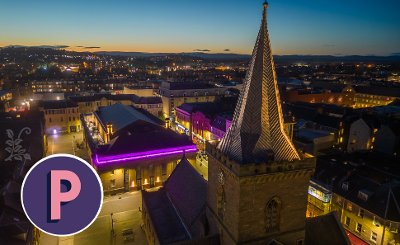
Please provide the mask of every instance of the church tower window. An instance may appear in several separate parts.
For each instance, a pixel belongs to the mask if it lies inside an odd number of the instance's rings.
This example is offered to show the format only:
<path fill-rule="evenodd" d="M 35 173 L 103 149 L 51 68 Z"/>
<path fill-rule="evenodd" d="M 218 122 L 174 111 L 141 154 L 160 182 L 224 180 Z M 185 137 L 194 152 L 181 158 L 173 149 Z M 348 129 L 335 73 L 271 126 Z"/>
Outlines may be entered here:
<path fill-rule="evenodd" d="M 267 230 L 274 229 L 279 229 L 279 221 L 281 204 L 280 200 L 276 197 L 275 197 L 271 199 L 266 206 L 266 212 L 265 210 L 266 218 L 266 228 Z"/>

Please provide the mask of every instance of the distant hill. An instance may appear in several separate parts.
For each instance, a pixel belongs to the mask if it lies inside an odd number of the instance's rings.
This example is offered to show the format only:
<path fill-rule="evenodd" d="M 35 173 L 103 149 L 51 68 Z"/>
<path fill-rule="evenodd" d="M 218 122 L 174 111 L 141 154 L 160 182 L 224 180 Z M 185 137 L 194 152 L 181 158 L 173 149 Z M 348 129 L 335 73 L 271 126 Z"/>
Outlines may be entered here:
<path fill-rule="evenodd" d="M 357 55 L 345 56 L 319 55 L 274 55 L 274 59 L 277 61 L 305 62 L 345 62 L 349 62 L 384 61 L 400 62 L 400 55 L 392 56 L 361 56 Z M 243 60 L 251 58 L 251 55 L 234 54 L 230 53 L 229 54 L 223 53 L 216 53 L 216 54 L 200 52 L 193 52 L 189 53 L 176 53 L 176 55 L 184 55 L 195 56 L 200 57 L 206 59 L 239 59 Z M 155 53 L 133 52 L 114 52 L 100 51 L 98 52 L 94 52 L 95 54 L 114 55 L 118 56 L 141 57 L 164 56 L 173 55 L 173 53 Z"/>
<path fill-rule="evenodd" d="M 113 55 L 119 56 L 140 57 L 149 57 L 160 56 L 175 55 L 173 54 L 180 55 L 196 56 L 198 57 L 208 59 L 250 59 L 252 55 L 232 54 L 218 53 L 216 54 L 200 52 L 180 53 L 156 53 L 134 52 L 119 52 L 117 51 L 113 52 L 103 51 L 100 51 L 96 52 L 92 52 L 96 54 Z"/>
<path fill-rule="evenodd" d="M 313 62 L 318 63 L 341 62 L 400 62 L 400 55 L 382 56 L 366 56 L 354 55 L 344 56 L 322 55 L 274 55 L 274 60 L 278 62 L 283 62 L 306 63 Z M 242 54 L 226 53 L 211 53 L 199 52 L 177 53 L 157 53 L 135 52 L 106 51 L 98 51 L 94 52 L 82 51 L 66 51 L 71 52 L 100 54 L 114 56 L 139 57 L 148 57 L 174 55 L 183 55 L 194 56 L 210 60 L 249 60 L 251 57 L 251 55 Z M 67 46 L 53 46 L 49 45 L 35 46 L 27 47 L 29 46 L 14 45 L 10 45 L 12 46 L 2 47 L 5 49 L 13 47 L 16 48 L 28 48 L 49 49 L 63 51 Z"/>

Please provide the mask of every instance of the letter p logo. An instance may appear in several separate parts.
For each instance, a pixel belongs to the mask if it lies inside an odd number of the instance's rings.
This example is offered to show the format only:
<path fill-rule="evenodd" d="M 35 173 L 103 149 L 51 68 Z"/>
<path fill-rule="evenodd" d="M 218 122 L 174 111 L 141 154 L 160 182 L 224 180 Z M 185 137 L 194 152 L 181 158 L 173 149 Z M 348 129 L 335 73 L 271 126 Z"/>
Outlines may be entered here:
<path fill-rule="evenodd" d="M 22 206 L 28 219 L 39 229 L 44 232 L 54 236 L 70 236 L 79 233 L 88 227 L 93 223 L 100 212 L 103 200 L 103 190 L 100 178 L 93 167 L 81 158 L 72 155 L 64 154 L 56 154 L 47 157 L 37 162 L 28 172 L 23 182 L 21 190 L 21 198 Z"/>
<path fill-rule="evenodd" d="M 61 218 L 61 206 L 64 205 L 73 200 L 79 195 L 81 188 L 81 182 L 78 176 L 74 173 L 70 171 L 66 170 L 51 170 L 48 175 L 48 201 L 47 199 L 48 207 L 48 215 L 50 212 L 50 219 L 48 216 L 48 222 L 58 222 Z M 66 192 L 62 192 L 62 188 L 61 183 L 67 188 Z"/>

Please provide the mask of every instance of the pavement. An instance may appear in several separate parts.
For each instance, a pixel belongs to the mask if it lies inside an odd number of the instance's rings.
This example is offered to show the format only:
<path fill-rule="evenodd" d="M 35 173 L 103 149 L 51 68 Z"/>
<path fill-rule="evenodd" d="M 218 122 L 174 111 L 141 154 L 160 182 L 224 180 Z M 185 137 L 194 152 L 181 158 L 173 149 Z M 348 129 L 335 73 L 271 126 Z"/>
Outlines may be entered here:
<path fill-rule="evenodd" d="M 78 149 L 76 145 L 76 142 L 81 143 L 83 142 L 83 132 L 74 132 L 76 133 L 63 134 L 49 135 L 47 139 L 48 143 L 48 148 L 46 156 L 57 154 L 61 153 L 74 155 L 79 157 L 82 158 L 88 162 L 90 162 L 90 157 L 88 153 L 87 149 Z"/>

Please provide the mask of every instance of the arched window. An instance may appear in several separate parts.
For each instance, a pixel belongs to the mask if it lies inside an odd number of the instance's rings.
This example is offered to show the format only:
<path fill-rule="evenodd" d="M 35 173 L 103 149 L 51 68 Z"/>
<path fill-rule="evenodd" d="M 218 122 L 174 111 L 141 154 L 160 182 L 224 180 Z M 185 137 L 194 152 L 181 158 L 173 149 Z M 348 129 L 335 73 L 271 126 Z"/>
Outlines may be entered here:
<path fill-rule="evenodd" d="M 197 97 L 198 97 L 198 92 L 194 92 L 194 96 Z"/>
<path fill-rule="evenodd" d="M 279 198 L 275 197 L 274 197 L 267 203 L 265 211 L 266 219 L 265 217 L 265 222 L 267 231 L 272 229 L 274 230 L 275 229 L 279 230 L 280 213 L 281 205 Z"/>
<path fill-rule="evenodd" d="M 205 96 L 208 96 L 209 93 L 207 92 L 205 92 Z"/>
<path fill-rule="evenodd" d="M 218 91 L 216 91 L 216 95 L 219 95 L 221 93 Z"/>
<path fill-rule="evenodd" d="M 225 208 L 225 202 L 226 204 L 224 189 L 223 190 L 223 185 L 220 185 L 218 189 L 218 197 L 217 210 L 218 216 L 222 219 L 224 218 Z"/>

